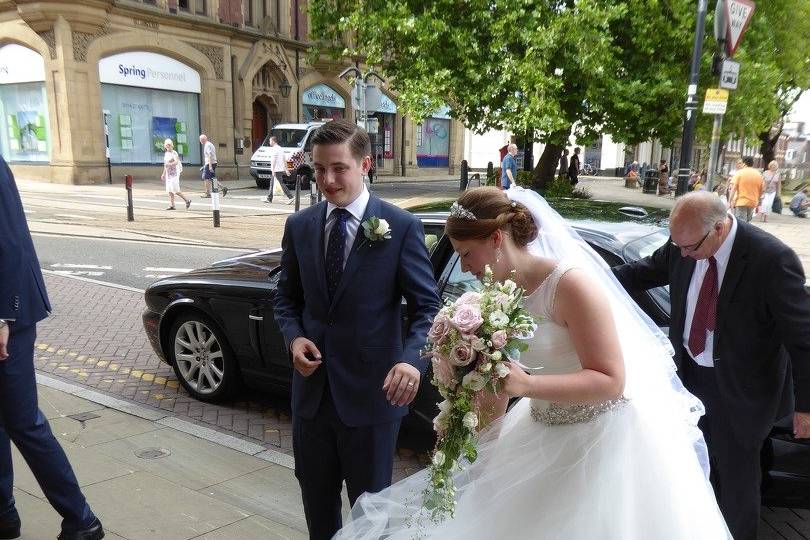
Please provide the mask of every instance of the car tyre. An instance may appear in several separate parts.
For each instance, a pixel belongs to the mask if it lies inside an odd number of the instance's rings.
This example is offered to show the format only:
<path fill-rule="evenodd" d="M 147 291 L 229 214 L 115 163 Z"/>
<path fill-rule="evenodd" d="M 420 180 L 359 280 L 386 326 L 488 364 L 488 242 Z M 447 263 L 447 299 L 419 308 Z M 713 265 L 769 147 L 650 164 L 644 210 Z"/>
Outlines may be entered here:
<path fill-rule="evenodd" d="M 256 178 L 255 181 L 257 188 L 262 189 L 264 190 L 269 189 L 270 184 L 270 180 L 266 179 L 260 179 Z"/>
<path fill-rule="evenodd" d="M 192 397 L 201 401 L 220 401 L 232 395 L 238 388 L 241 382 L 241 376 L 238 365 L 222 330 L 212 319 L 202 313 L 187 312 L 180 315 L 172 324 L 169 336 L 168 356 L 171 360 L 174 371 L 180 383 Z"/>

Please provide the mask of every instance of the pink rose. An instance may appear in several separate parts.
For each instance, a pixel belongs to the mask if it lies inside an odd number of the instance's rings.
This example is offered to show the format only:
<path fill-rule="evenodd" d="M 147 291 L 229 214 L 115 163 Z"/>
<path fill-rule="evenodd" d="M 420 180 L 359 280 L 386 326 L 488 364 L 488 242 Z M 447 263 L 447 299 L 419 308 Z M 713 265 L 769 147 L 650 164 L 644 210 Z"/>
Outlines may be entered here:
<path fill-rule="evenodd" d="M 461 341 L 455 346 L 454 346 L 450 353 L 449 363 L 459 367 L 466 366 L 475 360 L 477 354 L 470 343 L 465 341 Z"/>
<path fill-rule="evenodd" d="M 433 371 L 434 375 L 440 384 L 452 388 L 455 386 L 453 383 L 455 376 L 455 368 L 449 363 L 447 359 L 435 353 L 432 360 Z"/>
<path fill-rule="evenodd" d="M 456 300 L 455 305 L 472 304 L 476 305 L 480 304 L 481 294 L 477 292 L 473 291 L 468 291 L 463 294 Z"/>
<path fill-rule="evenodd" d="M 500 349 L 504 347 L 507 341 L 507 336 L 506 332 L 502 330 L 499 330 L 492 334 L 491 339 L 493 348 Z"/>
<path fill-rule="evenodd" d="M 456 308 L 456 310 L 452 318 L 452 322 L 462 334 L 473 334 L 480 327 L 483 322 L 481 315 L 479 306 L 471 304 L 462 304 Z"/>
<path fill-rule="evenodd" d="M 451 320 L 444 314 L 439 312 L 435 317 L 428 336 L 429 341 L 434 344 L 438 344 L 442 342 L 447 335 L 451 328 Z"/>

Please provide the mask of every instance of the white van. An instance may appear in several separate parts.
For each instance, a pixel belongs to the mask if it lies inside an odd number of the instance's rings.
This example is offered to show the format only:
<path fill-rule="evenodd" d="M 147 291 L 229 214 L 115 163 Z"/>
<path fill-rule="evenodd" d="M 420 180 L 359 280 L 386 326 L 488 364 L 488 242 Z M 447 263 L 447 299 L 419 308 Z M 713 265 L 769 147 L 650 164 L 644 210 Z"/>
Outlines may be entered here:
<path fill-rule="evenodd" d="M 285 182 L 289 188 L 294 189 L 297 175 L 303 175 L 304 179 L 301 185 L 301 189 L 308 189 L 314 179 L 311 138 L 313 131 L 324 124 L 324 122 L 311 122 L 304 124 L 279 124 L 273 127 L 262 144 L 251 157 L 250 168 L 250 174 L 254 179 L 258 188 L 265 189 L 269 188 L 272 176 L 271 161 L 271 148 L 268 144 L 269 137 L 274 136 L 279 144 L 283 148 L 288 174 Z"/>

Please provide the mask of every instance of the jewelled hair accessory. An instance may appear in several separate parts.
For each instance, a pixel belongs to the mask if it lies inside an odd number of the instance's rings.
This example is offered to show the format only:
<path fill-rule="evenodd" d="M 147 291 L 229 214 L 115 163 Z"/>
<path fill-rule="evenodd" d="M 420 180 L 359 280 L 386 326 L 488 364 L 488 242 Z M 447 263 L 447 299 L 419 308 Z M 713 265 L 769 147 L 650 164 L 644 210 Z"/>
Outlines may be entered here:
<path fill-rule="evenodd" d="M 455 202 L 451 205 L 450 212 L 449 216 L 472 221 L 477 220 L 476 216 L 457 202 Z"/>

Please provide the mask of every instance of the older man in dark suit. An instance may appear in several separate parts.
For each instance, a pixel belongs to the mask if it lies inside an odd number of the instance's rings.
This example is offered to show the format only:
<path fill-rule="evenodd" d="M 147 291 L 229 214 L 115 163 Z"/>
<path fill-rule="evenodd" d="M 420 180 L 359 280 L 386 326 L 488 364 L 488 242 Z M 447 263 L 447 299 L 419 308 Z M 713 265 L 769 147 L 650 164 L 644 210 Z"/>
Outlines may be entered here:
<path fill-rule="evenodd" d="M 670 338 L 675 349 L 675 361 L 684 386 L 703 401 L 707 412 L 700 425 L 707 441 L 712 470 L 711 478 L 721 510 L 735 539 L 756 539 L 760 505 L 760 451 L 774 421 L 792 413 L 795 437 L 810 438 L 810 296 L 805 287 L 805 274 L 795 253 L 775 237 L 728 214 L 724 203 L 713 193 L 696 192 L 683 196 L 673 208 L 670 221 L 671 241 L 644 259 L 613 268 L 618 280 L 628 289 L 646 289 L 664 285 L 670 285 L 671 309 Z"/>
<path fill-rule="evenodd" d="M 96 540 L 104 537 L 103 528 L 88 506 L 65 454 L 50 429 L 48 422 L 38 409 L 33 354 L 37 322 L 45 318 L 51 309 L 31 237 L 13 176 L 4 159 L 0 155 L 0 540 L 20 537 L 21 524 L 13 496 L 13 473 L 10 441 L 14 443 L 28 464 L 47 498 L 63 519 L 59 540 Z"/>

